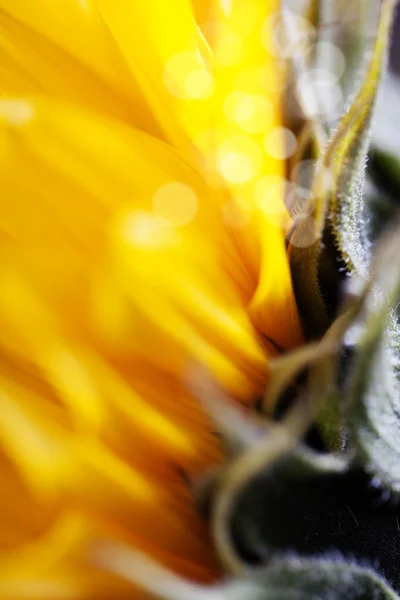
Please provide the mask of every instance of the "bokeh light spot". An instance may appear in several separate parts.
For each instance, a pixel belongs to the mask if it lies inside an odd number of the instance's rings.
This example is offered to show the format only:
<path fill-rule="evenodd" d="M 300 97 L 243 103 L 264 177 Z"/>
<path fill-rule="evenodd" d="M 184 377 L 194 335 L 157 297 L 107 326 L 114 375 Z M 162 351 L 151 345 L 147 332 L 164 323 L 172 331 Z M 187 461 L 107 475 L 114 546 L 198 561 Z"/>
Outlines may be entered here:
<path fill-rule="evenodd" d="M 287 213 L 284 199 L 291 185 L 285 178 L 277 175 L 268 175 L 261 178 L 256 184 L 254 188 L 254 197 L 255 203 L 267 219 L 277 225 L 282 226 L 284 217 Z"/>
<path fill-rule="evenodd" d="M 262 96 L 257 94 L 247 94 L 241 91 L 234 91 L 227 96 L 224 103 L 224 112 L 229 119 L 239 124 L 242 129 L 249 133 L 255 134 L 265 132 L 271 124 L 274 113 L 273 107 L 271 102 Z"/>
<path fill-rule="evenodd" d="M 158 249 L 165 246 L 171 246 L 173 243 L 173 238 L 171 235 L 171 228 L 167 226 L 165 221 L 146 211 L 132 211 L 123 214 L 118 223 L 118 239 L 129 245 L 147 249 Z"/>
<path fill-rule="evenodd" d="M 224 140 L 217 150 L 217 167 L 225 179 L 234 184 L 242 184 L 250 181 L 258 175 L 263 163 L 262 151 L 257 143 L 249 137 L 244 135 L 236 135 Z"/>
<path fill-rule="evenodd" d="M 321 41 L 316 42 L 315 46 L 309 49 L 312 54 L 317 57 L 318 64 L 324 69 L 331 72 L 338 80 L 344 73 L 346 66 L 346 60 L 342 51 L 334 44 L 328 41 Z"/>
<path fill-rule="evenodd" d="M 232 9 L 232 0 L 220 0 L 220 5 L 225 15 L 229 17 L 231 13 Z"/>
<path fill-rule="evenodd" d="M 227 117 L 233 121 L 240 123 L 252 117 L 254 108 L 251 96 L 241 91 L 236 91 L 229 94 L 226 98 L 224 104 L 224 111 Z"/>
<path fill-rule="evenodd" d="M 285 9 L 280 12 L 275 13 L 266 18 L 261 29 L 261 41 L 266 51 L 272 55 L 284 59 L 288 59 L 299 53 L 305 53 L 309 48 L 315 37 L 315 30 L 310 21 L 296 14 L 290 10 Z"/>
<path fill-rule="evenodd" d="M 240 152 L 227 152 L 220 157 L 219 162 L 220 171 L 224 177 L 232 183 L 244 183 L 252 179 L 254 176 L 253 166 L 250 158 L 246 155 Z"/>
<path fill-rule="evenodd" d="M 215 63 L 216 67 L 225 67 L 237 65 L 243 58 L 243 41 L 240 35 L 228 24 L 215 21 L 209 21 L 201 26 L 201 29 L 210 46 L 214 49 Z"/>
<path fill-rule="evenodd" d="M 163 218 L 170 224 L 176 226 L 184 226 L 191 222 L 196 215 L 198 208 L 198 200 L 196 195 L 192 188 L 180 182 L 174 181 L 166 184 L 159 188 L 153 197 L 152 201 L 154 213 L 158 216 Z"/>
<path fill-rule="evenodd" d="M 214 89 L 214 80 L 212 74 L 205 70 L 198 69 L 191 72 L 187 77 L 185 83 L 185 88 L 187 93 L 191 98 L 196 99 L 204 99 L 209 97 L 212 93 Z"/>
<path fill-rule="evenodd" d="M 293 219 L 305 217 L 311 215 L 315 207 L 315 197 L 310 189 L 294 186 L 288 193 L 285 199 L 285 203 L 290 214 Z"/>
<path fill-rule="evenodd" d="M 30 102 L 22 100 L 18 100 L 0 99 L 0 117 L 13 126 L 21 126 L 33 120 L 35 113 L 35 109 Z"/>
<path fill-rule="evenodd" d="M 335 74 L 325 69 L 311 69 L 300 76 L 297 81 L 297 94 L 302 108 L 307 118 L 315 118 L 319 116 L 323 116 L 328 120 L 332 120 L 337 117 L 342 108 L 343 100 L 343 94 Z"/>
<path fill-rule="evenodd" d="M 305 188 L 310 188 L 314 177 L 315 171 L 316 162 L 311 159 L 307 159 L 297 163 L 291 172 L 291 181 L 295 183 L 299 186 Z"/>
<path fill-rule="evenodd" d="M 164 69 L 164 83 L 171 94 L 181 99 L 190 100 L 196 100 L 208 98 L 212 95 L 215 85 L 214 79 L 201 57 L 200 53 L 189 51 L 184 51 L 172 56 L 167 62 Z"/>
<path fill-rule="evenodd" d="M 286 128 L 282 127 L 276 127 L 267 134 L 264 139 L 264 147 L 269 156 L 278 159 L 287 159 L 295 153 L 297 146 L 297 140 L 293 132 Z"/>
<path fill-rule="evenodd" d="M 290 242 L 293 246 L 303 248 L 309 247 L 315 242 L 318 237 L 315 220 L 312 216 L 307 216 L 301 219 L 297 222 L 296 228 L 291 238 Z"/>

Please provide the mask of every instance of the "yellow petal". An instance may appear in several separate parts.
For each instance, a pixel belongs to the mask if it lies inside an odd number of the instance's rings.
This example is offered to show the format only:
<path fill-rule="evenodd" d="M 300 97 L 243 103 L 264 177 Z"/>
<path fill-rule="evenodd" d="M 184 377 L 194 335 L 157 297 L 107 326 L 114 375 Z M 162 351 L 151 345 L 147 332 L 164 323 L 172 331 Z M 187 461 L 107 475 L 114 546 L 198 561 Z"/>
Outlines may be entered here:
<path fill-rule="evenodd" d="M 177 510 L 183 480 L 171 477 L 166 487 L 147 471 L 143 472 L 143 461 L 140 454 L 135 455 L 131 465 L 122 460 L 102 444 L 91 438 L 73 435 L 56 427 L 56 423 L 43 408 L 43 401 L 32 397 L 28 405 L 21 390 L 17 397 L 2 395 L 1 401 L 2 421 L 1 438 L 8 454 L 22 472 L 29 486 L 44 500 L 62 499 L 78 506 L 101 530 L 107 523 L 120 530 L 132 531 L 139 546 L 154 544 L 160 552 L 170 552 L 176 556 L 180 555 L 200 564 L 206 562 L 208 551 L 193 511 Z M 44 560 L 34 553 L 35 560 Z M 55 557 L 49 553 L 48 561 Z M 46 496 L 52 486 L 51 496 Z"/>
<path fill-rule="evenodd" d="M 57 495 L 56 491 L 59 484 L 59 479 L 64 468 L 66 457 L 65 449 L 58 442 L 57 433 L 51 430 L 37 427 L 36 422 L 42 422 L 41 414 L 37 415 L 42 404 L 34 395 L 28 392 L 18 394 L 18 402 L 13 396 L 14 390 L 8 390 L 7 382 L 2 381 L 1 401 L 1 425 L 0 435 L 7 454 L 17 463 L 26 482 L 33 491 L 40 496 L 42 500 Z M 24 409 L 20 406 L 20 402 L 26 402 L 27 398 L 31 401 L 32 409 Z"/>
<path fill-rule="evenodd" d="M 284 202 L 284 186 L 276 186 L 276 181 L 284 181 L 285 161 L 278 158 L 279 151 L 271 155 L 265 145 L 266 136 L 274 132 L 275 146 L 283 147 L 284 138 L 277 134 L 281 121 L 281 93 L 283 84 L 276 58 L 269 53 L 265 41 L 272 37 L 271 18 L 279 9 L 279 2 L 275 0 L 258 0 L 248 3 L 237 0 L 221 2 L 216 7 L 213 28 L 210 32 L 210 39 L 215 55 L 216 92 L 213 98 L 213 105 L 219 127 L 215 135 L 215 167 L 231 191 L 232 199 L 237 211 L 244 213 L 247 223 L 235 228 L 234 235 L 246 265 L 253 278 L 253 295 L 249 303 L 249 312 L 255 326 L 280 347 L 294 346 L 300 342 L 301 335 L 284 241 L 284 232 L 289 219 Z"/>
<path fill-rule="evenodd" d="M 161 131 L 151 114 L 123 60 L 108 33 L 93 3 L 82 3 L 75 0 L 64 0 L 58 5 L 42 0 L 34 8 L 23 2 L 9 2 L 0 0 L 0 50 L 2 58 L 0 68 L 0 93 L 5 96 L 20 94 L 29 96 L 44 95 L 71 102 L 114 117 L 134 123 L 143 129 L 159 135 Z"/>
<path fill-rule="evenodd" d="M 24 475 L 19 473 L 11 459 L 5 455 L 8 433 L 2 444 L 3 448 L 0 454 L 0 469 L 3 494 L 0 504 L 0 521 L 2 525 L 0 535 L 0 556 L 4 554 L 8 555 L 10 551 L 34 540 L 39 535 L 56 519 L 59 511 L 59 505 L 43 501 L 43 493 L 36 494 L 31 492 L 30 485 L 25 483 Z M 37 483 L 34 490 L 38 491 Z"/>
<path fill-rule="evenodd" d="M 79 428 L 87 426 L 98 428 L 102 417 L 102 403 L 95 385 L 82 365 L 76 358 L 73 351 L 65 342 L 60 334 L 60 325 L 53 316 L 51 310 L 46 310 L 46 306 L 41 304 L 33 291 L 14 273 L 3 272 L 4 277 L 3 281 L 4 285 L 0 294 L 1 320 L 3 324 L 3 332 L 10 331 L 11 338 L 17 339 L 23 346 L 27 354 L 35 357 L 35 363 L 42 371 L 48 382 L 76 416 L 76 423 Z M 33 399 L 33 404 L 38 403 Z"/>
<path fill-rule="evenodd" d="M 8 24 L 11 20 L 15 22 L 15 27 L 19 24 L 24 25 L 27 31 L 31 30 L 74 57 L 117 88 L 121 88 L 125 82 L 127 72 L 119 56 L 118 51 L 103 24 L 97 9 L 95 0 L 61 0 L 56 4 L 51 0 L 37 0 L 34 4 L 28 3 L 23 0 L 0 0 L 0 8 L 3 17 L 8 16 Z"/>
<path fill-rule="evenodd" d="M 96 0 L 100 12 L 106 22 L 142 91 L 169 140 L 186 150 L 193 149 L 193 138 L 210 126 L 210 114 L 208 108 L 208 100 L 214 91 L 214 80 L 209 66 L 210 54 L 204 39 L 197 28 L 190 0 L 176 0 L 172 11 L 169 4 L 155 0 L 144 2 L 132 2 L 128 0 Z M 132 35 L 132 23 L 136 25 Z"/>
<path fill-rule="evenodd" d="M 9 165 L 3 169 L 3 226 L 9 237 L 18 242 L 20 249 L 10 248 L 10 260 L 18 254 L 19 268 L 23 268 L 62 317 L 64 331 L 76 334 L 89 326 L 97 337 L 91 315 L 96 313 L 96 281 L 102 272 L 109 287 L 118 290 L 128 320 L 120 323 L 117 339 L 131 339 L 130 348 L 152 359 L 157 336 L 165 335 L 172 347 L 165 354 L 166 367 L 182 377 L 184 364 L 190 357 L 203 361 L 225 382 L 242 395 L 250 393 L 255 374 L 262 376 L 264 357 L 256 336 L 235 289 L 224 273 L 219 234 L 222 229 L 217 208 L 207 197 L 204 179 L 176 154 L 152 138 L 65 107 L 45 102 L 25 102 L 22 106 L 26 112 L 20 120 L 21 103 L 1 100 L 0 105 L 4 120 L 2 135 Z M 154 196 L 172 181 L 185 186 L 197 197 L 198 207 L 189 224 L 179 227 L 158 216 Z M 16 174 L 22 171 L 26 175 L 22 179 Z M 158 361 L 163 364 L 161 352 Z"/>
<path fill-rule="evenodd" d="M 187 482 L 220 459 L 220 449 L 206 413 L 187 390 L 194 363 L 202 363 L 236 399 L 253 400 L 265 384 L 270 343 L 287 347 L 301 339 L 283 235 L 287 217 L 279 192 L 266 199 L 272 178 L 283 178 L 283 161 L 269 154 L 265 137 L 270 133 L 279 147 L 281 89 L 276 63 L 265 54 L 268 19 L 278 2 L 176 0 L 172 11 L 168 2 L 123 0 L 0 0 L 0 50 L 4 59 L 0 68 L 0 211 L 0 268 L 4 277 L 0 297 L 0 355 L 4 361 L 0 405 L 0 478 L 6 498 L 14 502 L 13 508 L 0 505 L 0 517 L 9 521 L 0 533 L 0 595 L 11 600 L 57 598 L 95 599 L 141 597 L 141 593 L 88 564 L 92 543 L 103 538 L 133 545 L 179 572 L 203 581 L 215 575 L 216 565 L 205 526 L 196 512 Z"/>

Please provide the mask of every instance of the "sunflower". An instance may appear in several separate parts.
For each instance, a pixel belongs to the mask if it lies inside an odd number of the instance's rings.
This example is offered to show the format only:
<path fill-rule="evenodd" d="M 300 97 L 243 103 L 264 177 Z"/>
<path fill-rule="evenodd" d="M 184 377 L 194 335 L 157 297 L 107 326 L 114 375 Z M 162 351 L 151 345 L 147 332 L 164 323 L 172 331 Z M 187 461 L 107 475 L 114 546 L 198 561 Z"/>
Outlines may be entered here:
<path fill-rule="evenodd" d="M 231 396 L 244 403 L 255 402 L 267 382 L 269 357 L 299 344 L 302 338 L 285 247 L 285 232 L 291 223 L 281 194 L 285 165 L 285 139 L 280 114 L 283 71 L 268 46 L 277 0 L 219 2 L 175 0 L 172 4 L 158 0 L 0 0 L 0 65 L 1 303 L 0 478 L 3 496 L 0 505 L 0 594 L 3 600 L 142 597 L 139 591 L 94 567 L 88 557 L 95 540 L 116 540 L 146 553 L 178 573 L 200 582 L 214 579 L 219 571 L 205 525 L 197 514 L 186 479 L 193 480 L 220 460 L 219 441 L 203 408 L 188 390 L 191 376 L 199 362 Z"/>

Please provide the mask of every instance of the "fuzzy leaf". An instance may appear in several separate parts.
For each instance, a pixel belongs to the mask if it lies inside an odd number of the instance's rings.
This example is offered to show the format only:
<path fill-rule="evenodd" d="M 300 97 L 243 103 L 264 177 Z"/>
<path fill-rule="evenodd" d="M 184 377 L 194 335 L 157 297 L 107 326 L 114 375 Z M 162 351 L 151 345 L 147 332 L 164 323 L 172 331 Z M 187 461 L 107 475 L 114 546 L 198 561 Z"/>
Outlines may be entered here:
<path fill-rule="evenodd" d="M 94 563 L 103 569 L 143 589 L 146 595 L 163 600 L 399 600 L 399 596 L 389 586 L 386 581 L 375 573 L 373 569 L 358 565 L 352 561 L 347 563 L 341 558 L 302 558 L 292 555 L 272 559 L 266 568 L 258 569 L 249 569 L 239 577 L 229 579 L 222 583 L 213 585 L 200 585 L 184 579 L 153 561 L 151 558 L 127 547 L 107 543 L 96 547 L 93 555 Z"/>
<path fill-rule="evenodd" d="M 330 0 L 311 0 L 308 10 L 308 17 L 315 30 L 315 42 L 309 53 L 311 66 L 318 73 L 330 73 L 332 78 L 329 86 L 317 86 L 317 93 L 319 108 L 319 117 L 329 131 L 338 119 L 345 108 L 349 99 L 355 92 L 365 67 L 365 55 L 371 48 L 373 36 L 376 32 L 376 27 L 379 10 L 379 3 L 362 0 L 353 0 L 349 2 L 334 2 Z"/>
<path fill-rule="evenodd" d="M 341 454 L 322 455 L 299 445 L 294 451 L 287 453 L 246 481 L 246 485 L 235 494 L 225 526 L 233 551 L 244 563 L 261 566 L 275 557 L 284 557 L 293 552 L 303 557 L 310 556 L 317 558 L 327 553 L 335 554 L 339 552 L 344 559 L 355 559 L 365 564 L 379 564 L 382 571 L 393 585 L 400 589 L 400 562 L 393 560 L 399 543 L 399 530 L 400 508 L 388 502 L 383 491 L 375 487 L 367 473 L 360 467 L 349 467 L 348 457 Z"/>
<path fill-rule="evenodd" d="M 326 559 L 302 559 L 294 558 L 272 560 L 266 569 L 250 573 L 246 579 L 234 581 L 229 584 L 221 600 L 348 600 L 399 600 L 399 596 L 371 569 L 340 560 Z"/>
<path fill-rule="evenodd" d="M 262 563 L 270 558 L 276 551 L 307 550 L 303 542 L 308 539 L 307 531 L 316 523 L 307 520 L 307 515 L 314 514 L 315 498 L 321 497 L 321 486 L 328 480 L 339 484 L 347 470 L 347 458 L 337 455 L 320 455 L 300 446 L 294 450 L 283 455 L 267 467 L 261 469 L 252 477 L 247 479 L 245 483 L 232 497 L 232 505 L 225 524 L 230 537 L 230 542 L 239 556 L 251 563 Z"/>
<path fill-rule="evenodd" d="M 341 121 L 317 167 L 312 188 L 311 198 L 314 205 L 303 210 L 309 216 L 296 220 L 290 240 L 289 249 L 295 292 L 300 309 L 312 332 L 318 335 L 326 329 L 331 319 L 329 308 L 321 294 L 321 283 L 320 278 L 321 264 L 331 262 L 326 249 L 323 253 L 322 239 L 330 245 L 329 235 L 339 252 L 332 251 L 333 272 L 337 270 L 336 255 L 340 258 L 350 271 L 368 278 L 369 248 L 364 239 L 361 224 L 362 198 L 364 174 L 367 153 L 369 148 L 369 134 L 377 96 L 382 76 L 385 70 L 389 37 L 396 0 L 383 0 L 381 4 L 380 15 L 372 57 L 359 92 Z"/>
<path fill-rule="evenodd" d="M 400 225 L 390 235 L 379 247 L 372 271 L 376 281 L 368 298 L 363 323 L 357 325 L 363 329 L 356 342 L 356 352 L 357 356 L 348 394 L 348 418 L 352 442 L 357 449 L 359 457 L 371 472 L 388 488 L 400 494 L 400 326 L 396 308 L 400 300 L 400 260 L 399 253 Z"/>

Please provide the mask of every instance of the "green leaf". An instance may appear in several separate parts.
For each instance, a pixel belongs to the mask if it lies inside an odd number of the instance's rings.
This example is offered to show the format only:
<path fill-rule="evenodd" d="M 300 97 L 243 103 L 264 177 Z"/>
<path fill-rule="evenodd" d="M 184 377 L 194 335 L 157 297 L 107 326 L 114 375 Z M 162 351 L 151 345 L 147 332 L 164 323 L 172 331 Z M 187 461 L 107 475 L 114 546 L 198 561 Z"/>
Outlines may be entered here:
<path fill-rule="evenodd" d="M 369 134 L 377 96 L 382 76 L 385 71 L 389 38 L 396 0 L 382 0 L 380 14 L 372 57 L 359 92 L 338 126 L 316 168 L 309 206 L 304 207 L 303 215 L 296 221 L 290 239 L 289 250 L 295 293 L 302 314 L 312 334 L 319 335 L 326 329 L 333 318 L 321 289 L 321 272 L 323 268 L 328 271 L 327 280 L 338 270 L 337 257 L 342 260 L 349 271 L 368 277 L 369 245 L 365 240 L 361 222 L 363 185 L 366 158 L 369 147 Z"/>
<path fill-rule="evenodd" d="M 348 459 L 345 455 L 319 454 L 299 444 L 299 446 L 283 454 L 269 464 L 261 465 L 257 471 L 252 473 L 248 468 L 231 495 L 230 509 L 224 515 L 225 538 L 231 546 L 233 552 L 249 561 L 264 562 L 270 559 L 276 552 L 305 550 L 303 540 L 308 538 L 307 533 L 315 524 L 313 520 L 309 521 L 307 515 L 313 515 L 315 511 L 315 501 L 319 502 L 323 488 L 328 486 L 329 490 L 346 482 L 343 476 L 347 473 Z M 226 488 L 223 484 L 217 493 L 216 502 L 226 494 Z"/>
<path fill-rule="evenodd" d="M 372 267 L 372 272 L 375 282 L 366 301 L 365 313 L 362 322 L 356 325 L 356 354 L 357 358 L 349 385 L 347 403 L 348 419 L 351 436 L 350 440 L 357 450 L 358 457 L 375 476 L 388 488 L 393 492 L 400 493 L 400 328 L 396 307 L 400 301 L 400 225 L 380 245 Z"/>
<path fill-rule="evenodd" d="M 242 476 L 243 485 L 237 486 L 231 497 L 230 508 L 224 519 L 225 540 L 231 547 L 231 557 L 236 556 L 234 573 L 241 574 L 251 565 L 264 565 L 275 559 L 285 559 L 294 552 L 301 558 L 312 557 L 317 561 L 322 556 L 339 555 L 350 565 L 353 559 L 365 564 L 378 565 L 391 583 L 400 588 L 400 562 L 393 560 L 399 540 L 398 520 L 400 516 L 398 509 L 380 498 L 368 475 L 362 468 L 351 466 L 348 455 L 319 454 L 301 445 L 295 449 L 284 454 L 249 476 Z M 224 495 L 226 491 L 223 486 L 216 494 Z M 309 575 L 312 581 L 313 574 L 312 570 Z"/>
<path fill-rule="evenodd" d="M 375 573 L 373 569 L 337 558 L 301 558 L 293 555 L 271 559 L 267 567 L 259 569 L 248 569 L 242 576 L 229 579 L 222 583 L 213 585 L 201 585 L 185 579 L 155 562 L 149 557 L 128 547 L 107 542 L 94 547 L 92 559 L 96 566 L 105 570 L 143 589 L 146 595 L 163 600 L 399 600 L 399 596 L 389 586 L 384 579 Z"/>
<path fill-rule="evenodd" d="M 293 557 L 273 559 L 266 569 L 250 572 L 246 578 L 230 582 L 226 587 L 225 593 L 221 596 L 221 600 L 392 600 L 399 600 L 399 596 L 372 569 L 343 561 L 344 560 L 301 558 Z"/>
<path fill-rule="evenodd" d="M 369 248 L 362 226 L 362 212 L 364 173 L 370 142 L 370 129 L 381 81 L 386 68 L 389 40 L 397 0 L 384 0 L 381 4 L 381 10 L 372 58 L 362 87 L 352 106 L 340 125 L 333 148 L 328 148 L 326 164 L 330 162 L 333 181 L 327 208 L 332 232 L 341 257 L 350 272 L 368 277 L 368 266 L 370 261 Z"/>

